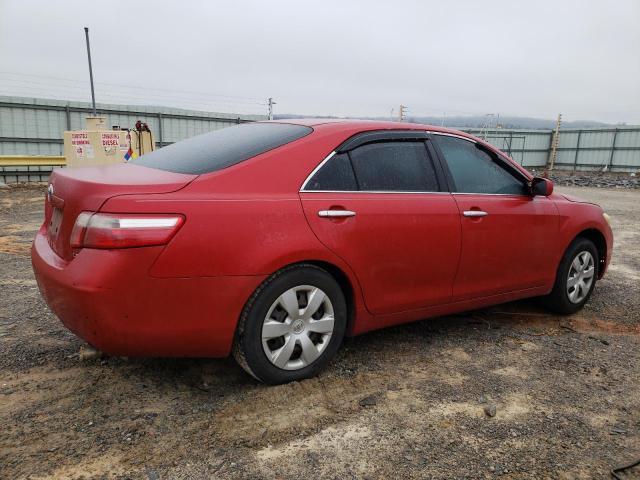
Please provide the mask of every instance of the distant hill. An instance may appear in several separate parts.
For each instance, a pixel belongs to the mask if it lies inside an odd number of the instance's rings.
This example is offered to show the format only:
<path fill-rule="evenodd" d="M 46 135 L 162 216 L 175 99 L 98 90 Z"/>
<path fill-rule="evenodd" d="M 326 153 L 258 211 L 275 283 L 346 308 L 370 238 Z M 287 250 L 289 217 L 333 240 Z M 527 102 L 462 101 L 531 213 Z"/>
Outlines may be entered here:
<path fill-rule="evenodd" d="M 504 128 L 539 129 L 554 129 L 556 121 L 551 119 L 542 119 L 527 117 L 501 117 L 499 119 L 499 124 Z M 451 116 L 444 118 L 444 125 L 448 127 L 475 128 L 482 128 L 488 121 L 486 116 Z M 601 122 L 584 120 L 570 121 L 561 123 L 564 128 L 587 128 L 610 127 L 615 125 Z M 348 117 L 281 114 L 273 116 L 277 119 L 300 118 L 358 118 L 370 120 L 389 120 L 389 117 Z M 413 116 L 409 115 L 406 120 L 410 122 L 420 123 L 434 125 L 442 125 L 443 121 L 443 117 L 428 116 Z M 496 119 L 489 120 L 489 128 L 495 128 Z"/>

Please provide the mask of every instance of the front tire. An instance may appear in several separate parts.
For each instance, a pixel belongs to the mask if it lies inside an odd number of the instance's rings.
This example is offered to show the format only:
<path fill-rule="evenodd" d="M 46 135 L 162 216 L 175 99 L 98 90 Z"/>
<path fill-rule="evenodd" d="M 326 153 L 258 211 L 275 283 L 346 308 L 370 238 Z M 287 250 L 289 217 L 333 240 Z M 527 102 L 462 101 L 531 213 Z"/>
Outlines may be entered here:
<path fill-rule="evenodd" d="M 593 242 L 583 237 L 577 237 L 567 249 L 560 263 L 552 292 L 544 300 L 545 305 L 554 312 L 562 314 L 572 314 L 580 310 L 589 299 L 593 291 L 598 275 L 598 269 L 599 261 L 598 252 Z"/>
<path fill-rule="evenodd" d="M 246 371 L 258 380 L 270 384 L 280 384 L 312 377 L 321 371 L 335 355 L 343 339 L 347 322 L 347 309 L 343 292 L 333 277 L 323 269 L 309 264 L 301 264 L 285 268 L 275 273 L 261 284 L 246 304 L 240 318 L 233 349 L 234 358 Z"/>

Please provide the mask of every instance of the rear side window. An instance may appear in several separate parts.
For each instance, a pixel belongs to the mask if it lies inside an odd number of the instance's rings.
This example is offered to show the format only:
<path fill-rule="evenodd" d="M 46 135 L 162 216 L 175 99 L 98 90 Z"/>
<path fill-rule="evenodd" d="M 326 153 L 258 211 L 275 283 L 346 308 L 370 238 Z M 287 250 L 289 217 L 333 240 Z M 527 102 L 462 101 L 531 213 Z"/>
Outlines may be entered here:
<path fill-rule="evenodd" d="M 508 194 L 527 195 L 526 185 L 496 161 L 486 152 L 478 148 L 473 142 L 449 136 L 433 135 L 434 139 L 437 143 L 444 157 L 455 184 L 455 191 L 463 193 Z"/>
<path fill-rule="evenodd" d="M 201 174 L 213 172 L 239 163 L 248 159 L 306 136 L 313 131 L 310 127 L 290 124 L 270 123 L 249 123 L 226 128 L 193 137 L 159 149 L 140 157 L 131 163 L 176 173 L 195 174 Z"/>
<path fill-rule="evenodd" d="M 360 190 L 371 191 L 407 191 L 430 192 L 439 190 L 435 171 L 427 152 L 424 142 L 381 142 L 363 145 L 350 152 L 350 157 Z"/>
<path fill-rule="evenodd" d="M 358 189 L 354 174 L 347 153 L 333 155 L 311 179 L 305 188 L 306 190 L 325 191 L 353 191 Z"/>

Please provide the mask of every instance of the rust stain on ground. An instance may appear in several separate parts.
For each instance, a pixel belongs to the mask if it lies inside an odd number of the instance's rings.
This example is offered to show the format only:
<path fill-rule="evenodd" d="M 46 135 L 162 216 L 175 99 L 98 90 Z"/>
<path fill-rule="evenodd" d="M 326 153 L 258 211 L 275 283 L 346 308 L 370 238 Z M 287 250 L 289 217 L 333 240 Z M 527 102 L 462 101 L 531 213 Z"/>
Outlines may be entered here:
<path fill-rule="evenodd" d="M 640 335 L 640 324 L 622 324 L 597 318 L 587 318 L 580 316 L 574 316 L 568 323 L 578 331 L 586 333 L 593 332 L 602 332 L 614 334 L 623 334 Z"/>
<path fill-rule="evenodd" d="M 556 334 L 567 330 L 582 333 L 594 333 L 599 332 L 613 334 L 640 335 L 640 324 L 630 324 L 607 320 L 588 314 L 576 314 L 566 317 L 555 316 L 544 313 L 520 311 L 488 311 L 476 314 L 475 318 L 489 325 L 508 327 L 513 328 L 540 329 L 540 334 Z M 624 316 L 624 312 L 620 312 L 620 317 Z"/>
<path fill-rule="evenodd" d="M 10 235 L 6 236 L 0 236 L 0 252 L 20 256 L 29 257 L 30 253 L 31 242 L 16 236 Z"/>

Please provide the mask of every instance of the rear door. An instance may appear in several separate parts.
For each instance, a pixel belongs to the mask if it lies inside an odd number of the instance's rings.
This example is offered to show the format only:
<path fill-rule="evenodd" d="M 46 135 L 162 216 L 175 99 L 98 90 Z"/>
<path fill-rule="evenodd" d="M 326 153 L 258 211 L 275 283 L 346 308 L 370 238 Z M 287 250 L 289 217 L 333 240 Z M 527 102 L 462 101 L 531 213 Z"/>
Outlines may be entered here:
<path fill-rule="evenodd" d="M 452 195 L 442 188 L 444 181 L 438 173 L 433 158 L 434 153 L 424 132 L 413 132 L 403 136 L 394 132 L 386 134 L 363 134 L 332 155 L 310 177 L 303 187 L 300 194 L 305 214 L 314 233 L 325 245 L 349 264 L 359 279 L 367 307 L 374 314 L 399 312 L 448 302 L 451 298 L 453 281 L 458 263 L 461 238 L 459 213 Z"/>
<path fill-rule="evenodd" d="M 526 178 L 512 166 L 475 142 L 461 137 L 433 134 L 434 143 L 444 161 L 444 165 L 454 197 L 459 209 L 462 226 L 462 249 L 459 268 L 453 288 L 453 301 L 492 295 L 541 286 L 547 283 L 554 274 L 553 245 L 558 226 L 558 219 L 555 207 L 549 198 L 529 195 Z"/>

